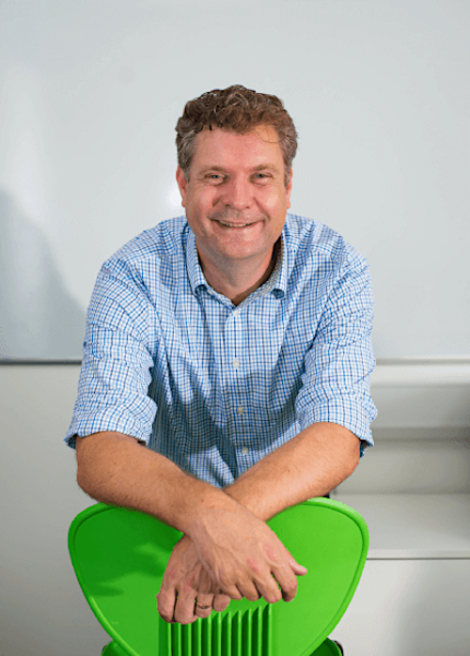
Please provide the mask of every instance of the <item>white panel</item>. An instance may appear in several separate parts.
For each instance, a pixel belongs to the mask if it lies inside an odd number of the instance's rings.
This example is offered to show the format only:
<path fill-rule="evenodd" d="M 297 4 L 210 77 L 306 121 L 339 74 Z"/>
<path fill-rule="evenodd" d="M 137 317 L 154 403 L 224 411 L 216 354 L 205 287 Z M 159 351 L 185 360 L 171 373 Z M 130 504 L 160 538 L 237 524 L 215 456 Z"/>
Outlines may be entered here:
<path fill-rule="evenodd" d="M 94 503 L 76 484 L 76 454 L 61 442 L 70 420 L 78 382 L 79 366 L 0 366 L 0 513 L 1 521 L 0 558 L 0 655 L 6 656 L 98 656 L 108 640 L 107 635 L 95 619 L 84 598 L 71 565 L 67 547 L 68 526 L 77 513 Z"/>
<path fill-rule="evenodd" d="M 359 512 L 368 524 L 370 536 L 369 559 L 470 559 L 470 494 L 368 494 L 348 494 L 340 490 L 336 499 L 350 506 Z"/>
<path fill-rule="evenodd" d="M 356 594 L 340 623 L 333 633 L 333 637 L 342 643 L 346 656 L 468 656 L 470 641 L 469 609 L 470 605 L 470 560 L 429 561 L 368 561 Z"/>
<path fill-rule="evenodd" d="M 340 485 L 338 490 L 346 494 L 377 494 L 404 493 L 413 494 L 466 493 L 470 492 L 470 444 L 468 439 L 459 440 L 446 438 L 442 440 L 434 439 L 405 439 L 405 433 L 398 439 L 376 439 L 376 445 L 366 452 L 352 476 Z"/>
<path fill-rule="evenodd" d="M 379 363 L 372 376 L 371 385 L 372 396 L 378 409 L 378 416 L 373 425 L 374 436 L 379 439 L 437 439 L 470 437 L 470 362 L 465 359 L 450 361 L 435 359 L 408 361 L 403 362 L 398 359 L 393 363 Z"/>

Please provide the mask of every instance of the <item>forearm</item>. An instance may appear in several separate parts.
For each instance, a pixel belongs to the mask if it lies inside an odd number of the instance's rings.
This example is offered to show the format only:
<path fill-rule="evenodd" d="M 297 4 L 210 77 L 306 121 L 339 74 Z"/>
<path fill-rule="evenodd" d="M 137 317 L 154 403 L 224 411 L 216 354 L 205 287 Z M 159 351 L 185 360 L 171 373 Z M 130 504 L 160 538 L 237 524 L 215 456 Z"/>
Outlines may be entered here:
<path fill-rule="evenodd" d="M 142 446 L 133 438 L 115 432 L 104 432 L 77 439 L 78 482 L 84 491 L 98 501 L 136 509 L 154 516 L 184 533 L 191 534 L 191 527 L 198 515 L 213 509 L 231 510 L 238 505 L 236 501 L 216 488 L 187 474 L 167 458 Z"/>
<path fill-rule="evenodd" d="M 310 426 L 288 442 L 261 460 L 236 480 L 234 484 L 226 488 L 225 493 L 233 498 L 259 518 L 266 521 L 284 509 L 314 497 L 323 496 L 339 484 L 353 472 L 359 460 L 360 448 L 360 440 L 344 427 L 331 423 L 318 423 Z"/>

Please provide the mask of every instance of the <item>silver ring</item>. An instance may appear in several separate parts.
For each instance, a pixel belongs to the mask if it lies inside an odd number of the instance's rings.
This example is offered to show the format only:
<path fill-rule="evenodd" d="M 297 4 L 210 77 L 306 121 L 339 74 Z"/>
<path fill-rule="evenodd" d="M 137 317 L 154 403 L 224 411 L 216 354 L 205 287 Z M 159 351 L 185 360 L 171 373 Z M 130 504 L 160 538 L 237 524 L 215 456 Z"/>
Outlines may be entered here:
<path fill-rule="evenodd" d="M 213 606 L 209 605 L 201 605 L 196 603 L 196 606 L 201 609 L 205 610 L 210 608 Z"/>

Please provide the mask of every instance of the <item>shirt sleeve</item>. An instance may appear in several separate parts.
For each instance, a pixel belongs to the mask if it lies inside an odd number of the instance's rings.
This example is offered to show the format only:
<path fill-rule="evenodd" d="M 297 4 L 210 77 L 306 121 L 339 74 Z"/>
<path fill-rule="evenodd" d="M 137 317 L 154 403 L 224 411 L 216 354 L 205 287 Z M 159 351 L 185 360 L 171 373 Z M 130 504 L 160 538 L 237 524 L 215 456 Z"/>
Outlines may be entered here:
<path fill-rule="evenodd" d="M 143 287 L 124 264 L 117 262 L 108 262 L 102 267 L 97 280 L 88 311 L 86 333 L 83 348 L 83 360 L 79 381 L 78 394 L 71 423 L 65 441 L 71 447 L 75 447 L 75 435 L 84 436 L 101 431 L 116 431 L 147 442 L 150 434 L 156 411 L 156 403 L 147 395 L 153 362 L 150 350 L 151 341 L 152 307 Z"/>
<path fill-rule="evenodd" d="M 332 283 L 312 346 L 306 355 L 302 385 L 296 400 L 296 411 L 302 430 L 313 423 L 322 422 L 332 422 L 346 427 L 361 440 L 361 456 L 365 447 L 374 445 L 370 425 L 378 413 L 370 395 L 370 378 L 375 366 L 371 337 L 373 314 L 373 293 L 368 264 L 358 253 L 350 249 L 346 253 L 338 273 Z"/>

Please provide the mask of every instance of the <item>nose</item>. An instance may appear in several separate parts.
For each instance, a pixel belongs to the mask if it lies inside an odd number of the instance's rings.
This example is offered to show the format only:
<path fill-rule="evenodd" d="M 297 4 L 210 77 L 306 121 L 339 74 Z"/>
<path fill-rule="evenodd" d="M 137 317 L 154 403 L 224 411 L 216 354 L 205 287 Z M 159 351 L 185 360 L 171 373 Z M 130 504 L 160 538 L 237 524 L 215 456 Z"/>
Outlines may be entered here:
<path fill-rule="evenodd" d="M 238 211 L 242 211 L 250 206 L 252 201 L 252 189 L 249 180 L 236 177 L 234 177 L 224 185 L 223 194 L 221 199 L 227 207 L 229 206 Z"/>

